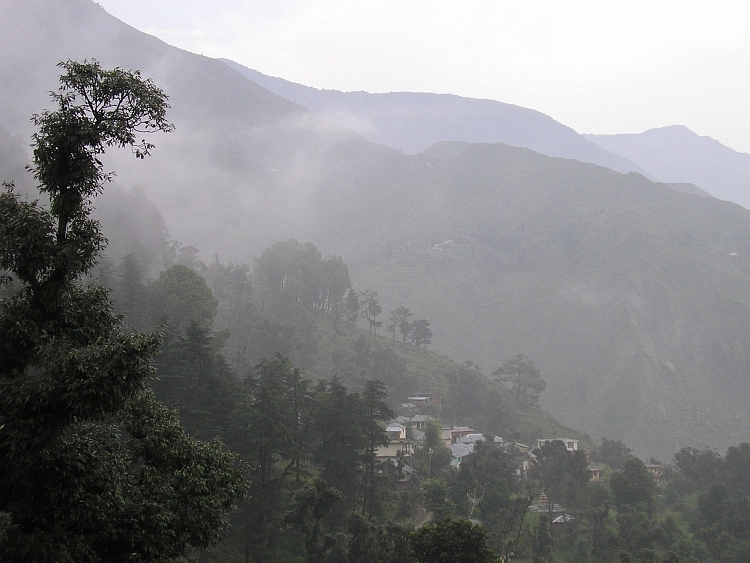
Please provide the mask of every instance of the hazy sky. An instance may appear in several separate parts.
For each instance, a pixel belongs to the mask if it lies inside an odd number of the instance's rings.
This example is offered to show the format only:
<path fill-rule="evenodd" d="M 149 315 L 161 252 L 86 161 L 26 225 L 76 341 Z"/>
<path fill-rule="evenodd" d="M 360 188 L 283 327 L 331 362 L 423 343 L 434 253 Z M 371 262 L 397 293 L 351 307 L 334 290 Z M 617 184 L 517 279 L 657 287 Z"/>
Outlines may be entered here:
<path fill-rule="evenodd" d="M 320 88 L 376 92 L 407 91 L 449 93 L 478 98 L 489 98 L 539 110 L 582 133 L 628 133 L 680 123 L 700 134 L 710 136 L 739 151 L 750 152 L 750 2 L 579 1 L 487 0 L 400 0 L 99 0 L 99 4 L 118 18 L 173 45 L 208 56 L 229 58 L 263 73 Z"/>

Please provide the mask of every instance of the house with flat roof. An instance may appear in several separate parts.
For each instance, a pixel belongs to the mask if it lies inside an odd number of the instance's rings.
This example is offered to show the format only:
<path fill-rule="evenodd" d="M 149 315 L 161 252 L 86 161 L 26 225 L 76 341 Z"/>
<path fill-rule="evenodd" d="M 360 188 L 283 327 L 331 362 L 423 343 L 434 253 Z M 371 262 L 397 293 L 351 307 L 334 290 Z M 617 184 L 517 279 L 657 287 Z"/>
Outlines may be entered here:
<path fill-rule="evenodd" d="M 577 439 L 563 438 L 554 438 L 550 439 L 537 439 L 537 447 L 541 449 L 545 445 L 555 441 L 563 442 L 567 450 L 573 452 L 578 450 L 578 446 L 579 442 Z"/>

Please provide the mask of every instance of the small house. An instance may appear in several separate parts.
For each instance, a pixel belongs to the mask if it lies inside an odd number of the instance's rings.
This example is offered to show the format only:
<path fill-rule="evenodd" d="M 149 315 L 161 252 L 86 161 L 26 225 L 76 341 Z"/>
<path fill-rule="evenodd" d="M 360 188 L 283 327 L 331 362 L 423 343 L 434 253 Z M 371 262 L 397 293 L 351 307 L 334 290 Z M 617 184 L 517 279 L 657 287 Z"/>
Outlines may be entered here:
<path fill-rule="evenodd" d="M 563 443 L 568 451 L 573 452 L 578 450 L 579 441 L 577 439 L 563 438 L 556 438 L 552 439 L 537 439 L 537 447 L 541 449 L 545 445 L 555 441 L 559 441 Z"/>
<path fill-rule="evenodd" d="M 475 443 L 467 444 L 461 443 L 457 443 L 450 446 L 451 454 L 451 465 L 454 467 L 459 467 L 462 461 L 469 455 L 473 454 Z"/>
<path fill-rule="evenodd" d="M 465 426 L 453 426 L 451 430 L 451 437 L 452 441 L 456 441 L 460 438 L 465 436 L 476 432 L 475 430 L 469 427 Z"/>
<path fill-rule="evenodd" d="M 407 434 L 406 427 L 400 424 L 395 422 L 391 422 L 386 426 L 386 431 L 391 442 L 398 441 L 406 440 Z"/>
<path fill-rule="evenodd" d="M 592 464 L 587 467 L 590 473 L 590 482 L 599 482 L 603 481 L 604 466 L 596 465 Z"/>
<path fill-rule="evenodd" d="M 429 415 L 423 415 L 419 414 L 421 415 L 416 415 L 411 418 L 410 422 L 415 429 L 421 430 L 425 429 L 429 421 L 434 420 Z"/>

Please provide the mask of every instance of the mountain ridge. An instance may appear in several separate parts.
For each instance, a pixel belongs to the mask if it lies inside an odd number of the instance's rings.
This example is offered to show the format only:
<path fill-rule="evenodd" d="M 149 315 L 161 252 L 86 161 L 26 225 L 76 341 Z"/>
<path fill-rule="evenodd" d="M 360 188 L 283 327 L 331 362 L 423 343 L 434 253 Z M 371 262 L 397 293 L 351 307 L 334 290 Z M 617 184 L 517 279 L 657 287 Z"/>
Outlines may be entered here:
<path fill-rule="evenodd" d="M 122 24 L 88 0 L 8 0 L 0 5 L 0 124 L 17 143 L 32 131 L 28 115 L 49 105 L 46 91 L 55 88 L 59 58 L 98 58 L 103 65 L 139 68 L 169 94 L 176 132 L 156 137 L 153 157 L 138 163 L 126 150 L 108 157 L 105 163 L 126 190 L 138 185 L 160 210 L 173 237 L 234 262 L 251 262 L 260 250 L 282 239 L 312 240 L 324 255 L 341 255 L 354 273 L 357 287 L 378 290 L 385 310 L 403 304 L 433 324 L 435 348 L 459 360 L 476 359 L 489 373 L 505 359 L 523 351 L 536 361 L 549 385 L 542 402 L 560 422 L 597 436 L 622 438 L 639 453 L 659 455 L 683 445 L 717 447 L 748 440 L 750 421 L 745 414 L 750 376 L 747 327 L 750 323 L 750 212 L 736 204 L 680 192 L 637 173 L 622 174 L 598 165 L 555 157 L 504 144 L 454 145 L 442 154 L 407 155 L 369 141 L 329 119 L 270 92 L 218 61 L 181 51 Z"/>
<path fill-rule="evenodd" d="M 647 172 L 629 160 L 589 142 L 572 129 L 535 110 L 487 99 L 476 99 L 447 94 L 397 92 L 373 94 L 362 91 L 354 92 L 342 92 L 334 90 L 320 90 L 265 75 L 227 59 L 218 59 L 250 79 L 271 91 L 340 123 L 373 142 L 386 145 L 408 154 L 418 154 L 439 141 L 458 141 L 472 143 L 490 143 L 499 142 L 531 149 L 546 155 L 570 158 L 602 165 L 621 172 L 636 171 L 648 176 Z"/>
<path fill-rule="evenodd" d="M 664 182 L 677 183 L 694 183 L 716 198 L 732 201 L 750 209 L 750 154 L 738 152 L 707 136 L 700 136 L 681 124 L 680 125 L 651 129 L 638 134 L 600 135 L 582 135 L 603 148 L 616 152 L 632 160 Z"/>

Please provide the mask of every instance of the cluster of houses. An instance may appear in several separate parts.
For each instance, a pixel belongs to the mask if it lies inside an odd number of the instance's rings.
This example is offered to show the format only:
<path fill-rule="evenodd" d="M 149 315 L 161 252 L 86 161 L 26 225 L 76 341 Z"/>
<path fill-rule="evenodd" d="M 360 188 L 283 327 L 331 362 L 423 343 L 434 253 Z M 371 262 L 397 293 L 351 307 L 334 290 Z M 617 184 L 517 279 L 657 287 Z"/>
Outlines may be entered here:
<path fill-rule="evenodd" d="M 430 421 L 437 420 L 425 412 L 440 413 L 440 397 L 433 393 L 418 393 L 406 398 L 407 402 L 401 404 L 399 410 L 402 414 L 389 422 L 386 428 L 390 443 L 379 448 L 376 453 L 376 458 L 382 462 L 389 461 L 399 468 L 403 479 L 407 480 L 416 471 L 409 464 L 415 449 L 425 440 L 425 431 Z M 472 454 L 478 442 L 491 439 L 494 447 L 503 449 L 510 455 L 516 467 L 516 475 L 519 480 L 526 480 L 529 469 L 536 459 L 533 453 L 534 447 L 539 448 L 552 439 L 540 439 L 535 446 L 531 446 L 512 441 L 505 441 L 501 436 L 486 436 L 467 426 L 442 426 L 440 430 L 441 434 L 441 443 L 451 451 L 451 465 L 458 468 L 465 458 Z M 579 443 L 576 439 L 560 438 L 569 451 L 577 451 Z M 592 481 L 601 478 L 600 473 L 594 473 L 592 465 Z"/>
<path fill-rule="evenodd" d="M 379 462 L 390 462 L 400 470 L 403 479 L 408 480 L 416 471 L 409 464 L 415 449 L 424 441 L 426 427 L 433 418 L 425 412 L 440 413 L 440 397 L 435 393 L 416 393 L 402 403 L 399 410 L 402 414 L 389 422 L 386 429 L 390 443 L 377 449 L 376 456 Z M 497 448 L 501 448 L 509 454 L 516 468 L 516 477 L 523 482 L 527 479 L 529 469 L 536 459 L 533 450 L 554 441 L 561 441 L 570 452 L 578 451 L 578 440 L 571 438 L 540 438 L 533 447 L 513 441 L 505 441 L 499 436 L 492 436 L 492 445 Z M 440 431 L 442 445 L 451 450 L 451 465 L 458 468 L 466 457 L 473 453 L 477 443 L 490 438 L 467 426 L 443 426 Z M 653 476 L 659 486 L 663 477 L 663 465 L 650 464 L 645 466 Z M 590 464 L 591 482 L 603 480 L 604 465 Z"/>
<path fill-rule="evenodd" d="M 416 471 L 410 464 L 415 449 L 425 440 L 425 431 L 430 421 L 437 420 L 425 412 L 440 413 L 440 399 L 438 395 L 429 393 L 417 394 L 407 398 L 407 402 L 402 403 L 399 410 L 402 414 L 389 422 L 386 428 L 390 442 L 387 446 L 380 447 L 375 454 L 379 462 L 389 462 L 398 468 L 402 481 L 408 481 Z M 441 431 L 441 441 L 444 447 L 450 449 L 452 466 L 459 467 L 466 457 L 472 454 L 478 442 L 491 439 L 494 447 L 502 449 L 509 454 L 515 466 L 516 477 L 522 481 L 527 479 L 529 470 L 536 460 L 533 450 L 554 441 L 561 441 L 569 452 L 579 451 L 579 440 L 569 438 L 546 438 L 538 439 L 534 447 L 513 441 L 504 441 L 500 436 L 486 436 L 467 426 L 442 426 Z M 550 505 L 546 495 L 542 494 L 536 503 L 529 507 L 532 511 L 551 515 L 553 528 L 562 530 L 572 525 L 575 518 L 566 512 L 563 507 L 556 504 Z M 588 467 L 591 482 L 602 481 L 605 466 L 591 463 Z M 647 464 L 647 468 L 654 478 L 657 485 L 661 485 L 663 477 L 663 465 Z"/>

